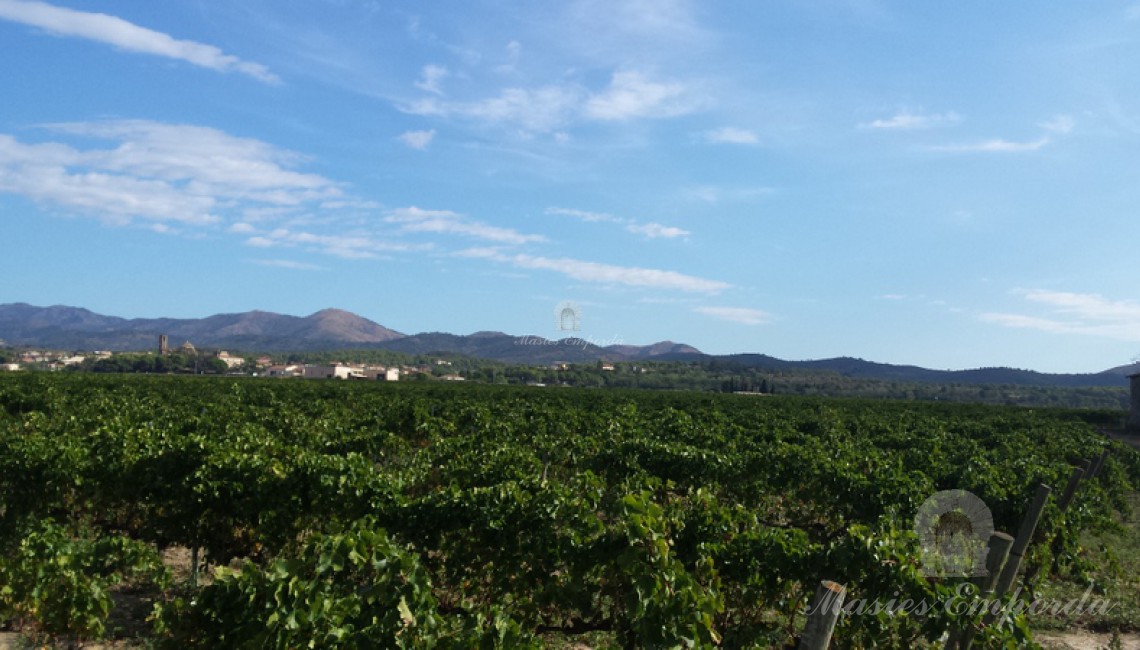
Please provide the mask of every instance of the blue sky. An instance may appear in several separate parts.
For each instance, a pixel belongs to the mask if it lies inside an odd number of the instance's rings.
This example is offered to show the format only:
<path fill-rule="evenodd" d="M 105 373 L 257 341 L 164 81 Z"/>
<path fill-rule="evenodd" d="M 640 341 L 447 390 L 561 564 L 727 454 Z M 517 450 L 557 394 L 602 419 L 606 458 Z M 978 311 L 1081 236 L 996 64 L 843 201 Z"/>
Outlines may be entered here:
<path fill-rule="evenodd" d="M 1140 353 L 1139 261 L 1140 4 L 821 1 L 568 0 L 560 3 L 469 2 L 444 4 L 355 0 L 39 2 L 0 0 L 0 301 L 75 305 L 126 317 L 191 317 L 256 309 L 303 315 L 328 307 L 346 308 L 401 332 L 491 330 L 556 337 L 554 307 L 566 300 L 581 306 L 581 337 L 637 344 L 673 339 L 712 353 L 759 352 L 790 359 L 849 356 L 937 368 L 1005 366 L 1083 373 L 1128 363 Z"/>

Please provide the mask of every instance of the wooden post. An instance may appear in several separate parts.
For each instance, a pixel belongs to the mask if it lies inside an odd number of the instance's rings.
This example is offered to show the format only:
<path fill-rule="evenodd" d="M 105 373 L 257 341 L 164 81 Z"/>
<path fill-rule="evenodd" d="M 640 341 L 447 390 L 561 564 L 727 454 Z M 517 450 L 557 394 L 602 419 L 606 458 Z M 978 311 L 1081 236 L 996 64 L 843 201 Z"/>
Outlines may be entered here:
<path fill-rule="evenodd" d="M 828 647 L 841 611 L 846 592 L 844 586 L 829 580 L 823 580 L 818 587 L 809 610 L 807 622 L 798 646 L 799 650 L 824 650 Z"/>
<path fill-rule="evenodd" d="M 1092 462 L 1087 459 L 1082 461 L 1081 466 L 1073 468 L 1069 481 L 1061 497 L 1058 502 L 1058 507 L 1062 513 L 1066 511 L 1074 496 L 1082 478 L 1090 469 Z"/>
<path fill-rule="evenodd" d="M 191 566 L 189 579 L 191 589 L 196 589 L 198 585 L 199 557 L 199 549 L 196 544 L 191 550 Z"/>
<path fill-rule="evenodd" d="M 1032 538 L 1052 490 L 1047 486 L 1042 484 L 1037 487 L 1034 500 L 1023 519 L 1017 536 L 1010 548 L 1008 558 L 994 588 L 992 597 L 994 601 L 1000 600 L 1007 592 L 1015 580 L 1025 552 Z M 992 604 L 983 619 L 983 625 L 989 626 L 998 616 Z M 969 650 L 972 644 L 972 638 L 962 646 L 963 650 Z"/>
<path fill-rule="evenodd" d="M 986 561 L 987 574 L 973 580 L 979 587 L 978 598 L 984 601 L 992 596 L 997 580 L 1014 541 L 1013 537 L 1003 532 L 994 532 L 989 539 Z M 957 648 L 968 649 L 972 644 L 975 632 L 972 628 L 962 627 L 952 631 L 945 645 L 945 650 L 953 650 Z"/>
<path fill-rule="evenodd" d="M 1090 470 L 1087 474 L 1087 478 L 1091 480 L 1097 476 L 1103 467 L 1103 465 L 1110 453 L 1110 449 L 1105 449 L 1097 459 Z"/>
<path fill-rule="evenodd" d="M 1048 486 L 1041 484 L 1037 488 L 1033 503 L 1023 519 L 1017 536 L 1010 550 L 1008 559 L 1001 573 L 995 588 L 995 595 L 999 598 L 1005 595 L 1015 580 L 1026 550 L 1032 538 L 1052 490 Z"/>
<path fill-rule="evenodd" d="M 1079 467 L 1074 467 L 1064 492 L 1058 502 L 1059 511 L 1063 514 L 1071 504 L 1079 488 L 1083 478 L 1091 468 L 1092 462 L 1086 458 Z M 1050 547 L 1053 554 L 1053 562 L 1051 566 L 1051 573 L 1059 570 L 1060 553 L 1065 543 L 1065 530 L 1063 525 L 1051 540 Z M 1026 585 L 1031 584 L 1035 577 L 1035 573 L 1027 573 L 1025 579 Z"/>

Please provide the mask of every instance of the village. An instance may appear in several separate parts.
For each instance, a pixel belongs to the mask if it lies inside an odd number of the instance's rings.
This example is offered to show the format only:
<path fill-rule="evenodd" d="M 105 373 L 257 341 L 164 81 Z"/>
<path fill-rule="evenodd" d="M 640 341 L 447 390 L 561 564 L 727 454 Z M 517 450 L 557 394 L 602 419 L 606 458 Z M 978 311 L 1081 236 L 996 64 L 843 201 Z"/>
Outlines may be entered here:
<path fill-rule="evenodd" d="M 453 372 L 439 373 L 441 367 L 450 366 L 452 362 L 442 359 L 434 360 L 437 372 L 429 365 L 385 365 L 332 362 L 319 364 L 305 363 L 279 363 L 269 355 L 250 357 L 235 355 L 225 350 L 199 351 L 189 340 L 174 349 L 169 348 L 166 335 L 160 335 L 157 350 L 143 354 L 165 357 L 175 355 L 216 362 L 208 367 L 225 368 L 228 373 L 277 378 L 332 379 L 351 380 L 398 381 L 401 376 L 432 375 L 437 379 L 447 381 L 465 381 L 465 377 Z M 12 372 L 24 370 L 57 371 L 73 369 L 122 356 L 137 357 L 139 352 L 93 351 L 86 354 L 70 351 L 36 350 L 23 350 L 10 357 L 6 363 L 0 363 L 0 372 Z"/>

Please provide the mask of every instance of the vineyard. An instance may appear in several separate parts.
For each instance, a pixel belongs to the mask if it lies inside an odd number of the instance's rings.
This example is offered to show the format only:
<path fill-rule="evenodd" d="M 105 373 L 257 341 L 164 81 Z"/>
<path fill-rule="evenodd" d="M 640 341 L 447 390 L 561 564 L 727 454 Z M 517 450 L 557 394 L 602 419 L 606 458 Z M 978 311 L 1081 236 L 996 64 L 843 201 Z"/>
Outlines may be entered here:
<path fill-rule="evenodd" d="M 113 635 L 128 603 L 145 608 L 137 634 L 148 644 L 174 648 L 276 648 L 779 647 L 795 643 L 805 624 L 804 610 L 822 578 L 844 583 L 850 599 L 950 599 L 961 581 L 928 579 L 922 571 L 914 514 L 927 497 L 943 489 L 966 489 L 986 502 L 997 530 L 1015 532 L 1039 483 L 1061 489 L 1075 465 L 1111 450 L 1095 478 L 1084 483 L 1067 511 L 1049 502 L 1023 566 L 1029 592 L 1054 576 L 1093 572 L 1078 542 L 1081 532 L 1110 528 L 1140 481 L 1140 453 L 1099 436 L 1081 412 L 992 406 L 582 389 L 247 380 L 217 378 L 24 374 L 0 377 L 0 624 L 72 645 Z M 950 628 L 975 625 L 978 647 L 1022 647 L 1031 643 L 1024 617 L 981 625 L 981 615 L 934 610 L 920 614 L 866 613 L 841 617 L 831 647 L 930 647 Z M 174 575 L 167 560 L 173 548 L 190 553 L 189 576 Z"/>

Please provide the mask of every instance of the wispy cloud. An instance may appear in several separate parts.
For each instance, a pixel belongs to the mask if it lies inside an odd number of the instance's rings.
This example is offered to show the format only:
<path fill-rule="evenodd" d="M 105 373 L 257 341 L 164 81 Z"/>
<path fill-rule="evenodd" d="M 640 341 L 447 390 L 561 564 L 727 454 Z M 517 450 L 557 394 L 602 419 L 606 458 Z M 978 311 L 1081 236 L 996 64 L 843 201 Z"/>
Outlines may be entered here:
<path fill-rule="evenodd" d="M 460 235 L 505 244 L 520 244 L 545 241 L 545 237 L 541 235 L 523 234 L 513 229 L 494 226 L 470 219 L 458 213 L 446 210 L 426 210 L 413 206 L 388 211 L 385 221 L 394 224 L 398 224 L 402 232 L 433 233 Z"/>
<path fill-rule="evenodd" d="M 697 307 L 692 310 L 705 315 L 712 316 L 721 320 L 749 325 L 757 325 L 766 323 L 771 320 L 771 316 L 766 312 L 760 310 L 748 308 L 728 307 Z"/>
<path fill-rule="evenodd" d="M 235 137 L 212 128 L 142 121 L 124 120 L 47 125 L 45 129 L 56 134 L 110 142 L 110 147 L 81 148 L 61 142 L 26 143 L 0 133 L 0 191 L 23 195 L 37 202 L 75 215 L 95 217 L 107 223 L 122 225 L 138 221 L 205 225 L 218 223 L 229 213 L 261 208 L 292 209 L 343 196 L 342 186 L 326 178 L 289 169 L 303 160 L 298 155 L 255 140 Z"/>
<path fill-rule="evenodd" d="M 496 125 L 511 125 L 524 131 L 545 133 L 557 130 L 568 123 L 582 101 L 582 92 L 579 88 L 567 86 L 547 86 L 533 89 L 509 88 L 502 90 L 498 96 L 471 102 L 450 102 L 435 98 L 424 99 L 403 107 L 404 111 L 413 114 L 446 118 L 459 117 Z"/>
<path fill-rule="evenodd" d="M 313 264 L 291 260 L 279 259 L 253 259 L 252 262 L 257 265 L 294 270 L 313 271 L 324 271 L 328 268 Z"/>
<path fill-rule="evenodd" d="M 1049 132 L 1065 135 L 1071 133 L 1075 125 L 1075 119 L 1071 116 L 1062 114 L 1055 116 L 1048 120 L 1037 125 Z"/>
<path fill-rule="evenodd" d="M 409 131 L 400 135 L 398 139 L 410 148 L 423 151 L 427 149 L 436 135 L 436 130 L 427 130 Z"/>
<path fill-rule="evenodd" d="M 246 245 L 258 248 L 298 248 L 345 259 L 370 259 L 379 257 L 380 253 L 399 252 L 426 248 L 424 246 L 398 242 L 383 241 L 365 232 L 338 234 L 324 234 L 281 228 L 265 231 L 255 231 L 257 234 L 246 239 Z"/>
<path fill-rule="evenodd" d="M 878 129 L 917 130 L 952 125 L 961 121 L 960 116 L 955 112 L 935 113 L 915 113 L 908 111 L 902 111 L 888 118 L 877 119 L 860 125 L 865 128 Z"/>
<path fill-rule="evenodd" d="M 549 215 L 560 215 L 574 217 L 589 222 L 621 222 L 621 219 L 610 214 L 562 208 L 552 208 L 546 208 L 545 213 Z"/>
<path fill-rule="evenodd" d="M 117 17 L 101 13 L 85 12 L 27 0 L 0 0 L 0 19 L 36 27 L 57 35 L 81 38 L 110 45 L 126 51 L 180 60 L 197 66 L 221 72 L 237 72 L 269 84 L 279 84 L 281 80 L 262 64 L 246 61 L 226 53 L 214 46 L 193 41 L 177 39 L 167 34 L 142 27 Z"/>
<path fill-rule="evenodd" d="M 343 185 L 327 178 L 295 170 L 305 157 L 257 140 L 236 137 L 212 128 L 134 120 L 52 124 L 40 128 L 54 135 L 83 142 L 84 147 L 64 142 L 27 143 L 0 133 L 0 191 L 22 195 L 46 207 L 69 215 L 92 218 L 114 227 L 138 224 L 156 232 L 189 236 L 217 233 L 239 236 L 247 245 L 260 248 L 291 248 L 349 259 L 373 258 L 382 253 L 422 249 L 430 245 L 405 243 L 367 223 L 363 216 L 376 211 L 376 204 L 347 194 Z"/>
<path fill-rule="evenodd" d="M 1045 315 L 995 312 L 988 312 L 980 315 L 981 320 L 1015 328 L 1035 329 L 1052 333 L 1090 335 L 1125 341 L 1140 341 L 1140 302 L 1129 300 L 1111 300 L 1097 294 L 1086 294 L 1045 290 L 1033 290 L 1020 292 L 1026 300 L 1046 308 Z"/>
<path fill-rule="evenodd" d="M 572 209 L 551 207 L 546 209 L 546 215 L 557 215 L 573 217 L 588 222 L 600 222 L 622 224 L 628 232 L 640 235 L 649 239 L 662 238 L 676 238 L 690 236 L 691 232 L 677 227 L 667 226 L 657 223 L 641 223 L 635 220 L 604 213 L 594 212 Z"/>
<path fill-rule="evenodd" d="M 620 71 L 614 73 L 609 87 L 602 92 L 589 98 L 584 108 L 585 117 L 603 121 L 625 120 L 641 117 L 670 117 L 683 114 L 692 110 L 692 101 L 687 97 L 686 87 L 678 82 L 661 82 L 652 80 L 646 75 L 637 71 Z"/>
<path fill-rule="evenodd" d="M 420 79 L 414 83 L 415 87 L 433 94 L 442 95 L 443 91 L 441 85 L 444 78 L 448 75 L 448 71 L 445 67 L 437 65 L 427 65 L 423 67 Z"/>
<path fill-rule="evenodd" d="M 487 259 L 512 265 L 519 268 L 552 271 L 580 281 L 602 284 L 673 290 L 696 293 L 716 294 L 730 287 L 728 283 L 707 279 L 666 270 L 619 266 L 568 258 L 552 258 L 520 254 L 508 255 L 497 250 L 484 248 L 463 250 L 458 254 L 465 257 Z"/>
<path fill-rule="evenodd" d="M 759 139 L 757 135 L 751 131 L 744 129 L 732 127 L 724 127 L 704 133 L 705 141 L 715 144 L 728 144 L 751 145 L 759 144 Z"/>
<path fill-rule="evenodd" d="M 44 128 L 62 133 L 120 143 L 113 150 L 91 150 L 84 153 L 82 162 L 104 170 L 174 183 L 184 183 L 188 190 L 279 205 L 296 205 L 309 201 L 333 199 L 342 196 L 340 185 L 326 178 L 289 169 L 304 161 L 303 156 L 254 139 L 236 137 L 214 128 L 139 120 L 106 121 L 50 124 Z"/>
<path fill-rule="evenodd" d="M 608 87 L 595 93 L 576 83 L 556 84 L 530 88 L 514 87 L 502 89 L 494 96 L 472 101 L 449 101 L 440 97 L 427 97 L 399 107 L 406 113 L 444 118 L 457 117 L 493 125 L 514 127 L 528 133 L 554 133 L 580 121 L 610 122 L 644 118 L 662 118 L 678 116 L 695 110 L 697 104 L 683 83 L 672 81 L 658 81 L 639 71 L 618 71 L 613 74 Z"/>
<path fill-rule="evenodd" d="M 684 198 L 691 199 L 696 199 L 709 204 L 715 204 L 728 201 L 733 202 L 751 200 L 756 198 L 773 194 L 776 189 L 768 187 L 730 187 L 710 185 L 702 185 L 683 189 L 681 193 Z"/>
<path fill-rule="evenodd" d="M 235 234 L 252 234 L 257 232 L 256 228 L 248 223 L 242 222 L 238 222 L 231 225 L 227 228 L 227 232 Z"/>
<path fill-rule="evenodd" d="M 1036 140 L 1019 142 L 1002 139 L 993 139 L 972 143 L 956 144 L 935 146 L 931 148 L 933 151 L 971 153 L 975 152 L 988 153 L 1016 153 L 1037 151 L 1052 142 L 1047 136 Z"/>
<path fill-rule="evenodd" d="M 698 16 L 701 5 L 691 0 L 573 0 L 562 3 L 566 10 L 564 17 L 565 38 L 569 46 L 575 48 L 580 55 L 607 62 L 623 62 L 637 56 L 658 60 L 688 55 L 698 52 L 714 37 L 701 26 Z"/>
<path fill-rule="evenodd" d="M 686 237 L 692 234 L 688 231 L 677 227 L 666 226 L 656 223 L 635 224 L 627 225 L 626 229 L 631 232 L 642 235 L 648 238 L 675 238 Z"/>

